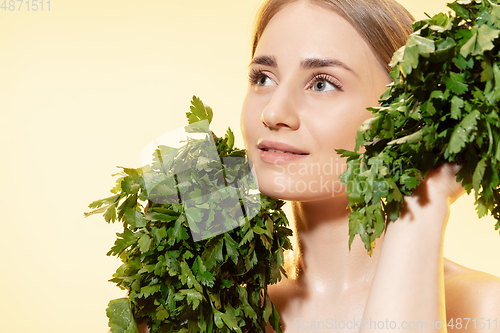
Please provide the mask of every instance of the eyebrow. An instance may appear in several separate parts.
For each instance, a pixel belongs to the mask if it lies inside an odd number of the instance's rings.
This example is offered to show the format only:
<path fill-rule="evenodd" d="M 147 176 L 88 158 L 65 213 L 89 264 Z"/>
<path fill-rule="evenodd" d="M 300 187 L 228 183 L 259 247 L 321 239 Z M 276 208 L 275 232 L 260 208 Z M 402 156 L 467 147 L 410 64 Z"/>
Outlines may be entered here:
<path fill-rule="evenodd" d="M 341 67 L 349 71 L 354 72 L 351 68 L 341 61 L 339 60 L 323 58 L 306 58 L 300 62 L 300 67 L 304 69 L 310 69 L 326 67 Z M 265 56 L 261 56 L 254 58 L 251 62 L 249 66 L 254 64 L 268 66 L 273 67 L 277 67 L 277 62 L 274 56 L 267 56 L 263 55 Z"/>

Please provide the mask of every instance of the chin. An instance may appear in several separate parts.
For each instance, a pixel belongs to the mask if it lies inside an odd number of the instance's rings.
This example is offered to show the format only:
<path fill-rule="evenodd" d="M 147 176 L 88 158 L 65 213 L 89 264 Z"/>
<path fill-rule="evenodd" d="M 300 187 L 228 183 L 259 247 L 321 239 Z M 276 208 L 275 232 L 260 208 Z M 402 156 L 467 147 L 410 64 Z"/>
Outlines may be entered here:
<path fill-rule="evenodd" d="M 309 170 L 308 174 L 304 173 L 301 174 L 298 169 L 290 173 L 285 164 L 278 166 L 270 164 L 264 163 L 257 157 L 254 161 L 255 155 L 248 158 L 256 163 L 252 163 L 252 172 L 258 188 L 261 193 L 272 198 L 288 201 L 313 201 L 329 199 L 336 197 L 346 196 L 345 191 L 345 186 L 341 185 L 339 176 L 336 171 L 328 172 L 317 172 L 312 169 L 302 169 L 306 171 Z"/>
<path fill-rule="evenodd" d="M 304 193 L 282 192 L 271 189 L 270 190 L 266 188 L 262 189 L 259 188 L 259 191 L 263 194 L 271 198 L 286 201 L 306 202 L 317 201 L 322 201 L 341 197 L 345 199 L 347 195 L 343 193 L 333 195 L 324 193 L 323 194 L 313 193 Z"/>
<path fill-rule="evenodd" d="M 334 192 L 330 192 L 308 191 L 304 191 L 296 190 L 290 186 L 284 187 L 283 184 L 274 183 L 272 179 L 270 181 L 266 181 L 263 179 L 259 179 L 259 184 L 258 188 L 261 193 L 269 197 L 286 201 L 302 201 L 300 202 L 315 201 L 326 200 L 341 197 L 346 197 L 345 190 L 345 185 L 341 190 Z"/>

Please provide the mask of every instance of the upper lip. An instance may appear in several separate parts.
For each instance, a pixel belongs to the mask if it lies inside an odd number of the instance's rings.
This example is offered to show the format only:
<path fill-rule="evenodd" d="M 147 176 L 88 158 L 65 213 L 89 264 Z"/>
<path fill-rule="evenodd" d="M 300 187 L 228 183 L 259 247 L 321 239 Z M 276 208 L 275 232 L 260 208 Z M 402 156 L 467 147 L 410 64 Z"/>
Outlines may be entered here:
<path fill-rule="evenodd" d="M 309 153 L 305 151 L 295 147 L 283 142 L 279 142 L 266 140 L 263 140 L 258 143 L 258 148 L 261 149 L 273 149 L 280 150 L 286 152 L 300 154 L 309 154 Z"/>

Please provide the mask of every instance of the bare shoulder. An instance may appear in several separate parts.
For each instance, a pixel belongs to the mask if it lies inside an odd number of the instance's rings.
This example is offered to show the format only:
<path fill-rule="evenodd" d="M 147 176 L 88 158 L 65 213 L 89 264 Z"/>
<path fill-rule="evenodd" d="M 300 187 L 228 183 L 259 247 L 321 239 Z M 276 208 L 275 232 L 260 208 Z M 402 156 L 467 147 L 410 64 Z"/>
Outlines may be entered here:
<path fill-rule="evenodd" d="M 500 278 L 491 274 L 465 267 L 447 259 L 444 259 L 445 283 L 445 293 L 447 318 L 470 318 L 470 320 L 484 318 L 485 321 L 489 318 L 492 324 L 495 319 L 496 327 L 490 326 L 491 332 L 498 332 L 500 328 Z M 480 331 L 485 333 L 490 331 L 486 328 Z M 476 332 L 472 329 L 471 332 Z"/>
<path fill-rule="evenodd" d="M 489 292 L 498 292 L 500 289 L 500 277 L 487 273 L 469 268 L 461 265 L 445 258 L 444 260 L 445 282 L 445 288 L 453 288 L 453 290 L 461 290 L 461 293 L 469 292 L 470 293 L 482 291 L 486 288 Z"/>

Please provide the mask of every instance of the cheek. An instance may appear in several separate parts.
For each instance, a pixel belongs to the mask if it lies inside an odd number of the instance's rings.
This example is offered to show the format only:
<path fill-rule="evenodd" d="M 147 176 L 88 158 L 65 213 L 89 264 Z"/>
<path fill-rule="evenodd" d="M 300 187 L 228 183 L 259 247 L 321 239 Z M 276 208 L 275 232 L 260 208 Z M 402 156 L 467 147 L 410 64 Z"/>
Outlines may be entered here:
<path fill-rule="evenodd" d="M 362 104 L 345 103 L 345 105 L 335 107 L 320 113 L 313 117 L 303 120 L 309 123 L 305 126 L 310 128 L 311 136 L 314 138 L 315 144 L 323 148 L 319 149 L 330 154 L 336 154 L 335 149 L 345 149 L 352 150 L 355 145 L 355 140 L 358 129 L 364 121 L 373 115 Z"/>
<path fill-rule="evenodd" d="M 253 139 L 252 135 L 254 135 L 256 131 L 257 127 L 257 123 L 259 115 L 258 113 L 252 105 L 251 100 L 247 97 L 244 101 L 242 108 L 242 111 L 240 117 L 240 127 L 244 141 L 246 149 L 248 149 L 249 144 Z"/>

